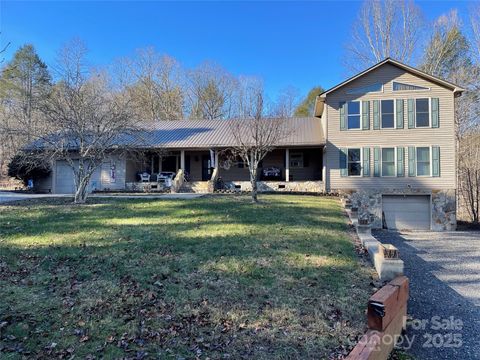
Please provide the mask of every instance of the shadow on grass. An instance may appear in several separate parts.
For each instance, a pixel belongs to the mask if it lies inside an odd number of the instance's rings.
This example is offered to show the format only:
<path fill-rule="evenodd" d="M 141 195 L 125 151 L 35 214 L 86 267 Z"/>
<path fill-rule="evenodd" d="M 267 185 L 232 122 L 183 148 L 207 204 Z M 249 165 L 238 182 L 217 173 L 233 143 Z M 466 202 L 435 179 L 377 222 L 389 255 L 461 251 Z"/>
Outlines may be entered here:
<path fill-rule="evenodd" d="M 85 206 L 38 203 L 1 211 L 0 280 L 2 286 L 1 319 L 8 325 L 2 330 L 0 348 L 5 353 L 34 354 L 38 356 L 59 356 L 71 349 L 79 357 L 97 352 L 106 357 L 117 357 L 148 352 L 151 357 L 194 357 L 203 354 L 213 357 L 291 358 L 297 356 L 308 358 L 325 358 L 363 330 L 363 308 L 369 293 L 368 272 L 359 265 L 336 200 L 289 196 L 285 197 L 265 197 L 264 204 L 252 205 L 244 198 L 215 197 L 185 201 L 169 200 L 96 200 Z"/>

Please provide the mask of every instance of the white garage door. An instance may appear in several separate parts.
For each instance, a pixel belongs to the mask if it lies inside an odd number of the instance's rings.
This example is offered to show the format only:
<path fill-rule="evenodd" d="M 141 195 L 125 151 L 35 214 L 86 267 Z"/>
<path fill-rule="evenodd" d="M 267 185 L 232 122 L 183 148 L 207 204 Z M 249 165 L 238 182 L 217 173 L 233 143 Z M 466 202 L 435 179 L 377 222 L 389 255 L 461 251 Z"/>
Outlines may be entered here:
<path fill-rule="evenodd" d="M 59 194 L 71 194 L 75 192 L 75 188 L 74 181 L 73 172 L 70 166 L 64 161 L 57 161 L 56 166 L 56 177 L 55 175 L 56 185 L 55 192 Z"/>
<path fill-rule="evenodd" d="M 430 210 L 430 196 L 418 196 L 414 195 L 404 196 L 397 196 L 385 195 L 382 197 L 383 203 L 383 211 L 386 223 L 388 229 L 396 229 L 400 230 L 404 229 L 419 230 L 430 230 L 431 219 Z"/>

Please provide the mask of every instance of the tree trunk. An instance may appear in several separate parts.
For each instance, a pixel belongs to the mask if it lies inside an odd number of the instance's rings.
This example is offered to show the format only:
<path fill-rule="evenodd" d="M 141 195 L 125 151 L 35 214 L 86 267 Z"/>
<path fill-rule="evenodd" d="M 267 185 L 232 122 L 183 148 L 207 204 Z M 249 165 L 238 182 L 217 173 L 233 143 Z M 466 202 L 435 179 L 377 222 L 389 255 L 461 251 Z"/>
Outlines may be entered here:
<path fill-rule="evenodd" d="M 250 178 L 252 190 L 251 192 L 252 202 L 254 203 L 258 203 L 258 198 L 257 193 L 258 195 L 257 182 L 257 171 L 256 169 L 252 169 L 250 172 Z"/>
<path fill-rule="evenodd" d="M 77 204 L 84 204 L 86 201 L 87 197 L 87 193 L 88 179 L 82 178 L 79 182 L 79 184 L 76 190 L 74 198 L 74 203 Z"/>

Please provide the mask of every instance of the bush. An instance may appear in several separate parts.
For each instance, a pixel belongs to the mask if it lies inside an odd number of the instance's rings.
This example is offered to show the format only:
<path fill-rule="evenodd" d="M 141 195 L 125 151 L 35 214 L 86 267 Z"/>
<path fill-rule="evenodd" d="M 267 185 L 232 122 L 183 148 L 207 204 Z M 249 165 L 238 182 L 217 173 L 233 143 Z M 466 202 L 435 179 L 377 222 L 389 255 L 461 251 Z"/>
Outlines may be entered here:
<path fill-rule="evenodd" d="M 30 160 L 28 154 L 19 154 L 14 156 L 8 165 L 8 176 L 13 177 L 22 181 L 26 185 L 28 184 L 28 180 L 31 179 L 36 180 L 44 178 L 50 175 L 51 171 L 50 165 L 46 162 Z"/>

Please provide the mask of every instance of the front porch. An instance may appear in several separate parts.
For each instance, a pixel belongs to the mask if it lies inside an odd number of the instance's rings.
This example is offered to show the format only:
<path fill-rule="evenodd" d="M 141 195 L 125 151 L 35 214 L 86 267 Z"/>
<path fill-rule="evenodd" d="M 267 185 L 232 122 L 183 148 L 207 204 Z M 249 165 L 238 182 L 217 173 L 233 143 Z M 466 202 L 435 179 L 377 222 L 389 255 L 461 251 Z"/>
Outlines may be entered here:
<path fill-rule="evenodd" d="M 247 191 L 251 190 L 249 171 L 247 165 L 240 160 L 233 160 L 224 156 L 221 149 L 185 150 L 180 149 L 160 155 L 154 151 L 147 152 L 142 161 L 126 160 L 126 190 L 130 191 L 163 192 L 197 192 L 201 193 Z M 323 179 L 323 147 L 301 147 L 293 148 L 276 149 L 267 155 L 260 165 L 258 173 L 258 182 L 259 192 L 284 192 L 319 193 L 325 190 Z M 171 183 L 161 178 L 159 181 L 159 175 L 170 173 L 172 177 Z"/>

